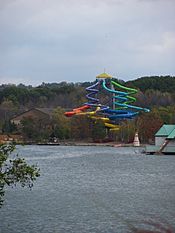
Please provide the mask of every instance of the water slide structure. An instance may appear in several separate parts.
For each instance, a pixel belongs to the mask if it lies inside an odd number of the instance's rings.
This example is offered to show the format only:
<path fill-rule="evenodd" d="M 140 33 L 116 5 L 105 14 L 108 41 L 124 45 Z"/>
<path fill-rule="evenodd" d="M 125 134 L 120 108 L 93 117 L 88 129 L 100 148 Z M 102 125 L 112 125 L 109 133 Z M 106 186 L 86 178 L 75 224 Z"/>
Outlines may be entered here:
<path fill-rule="evenodd" d="M 65 116 L 70 117 L 77 115 L 86 115 L 91 118 L 95 120 L 99 119 L 103 121 L 105 126 L 111 131 L 119 130 L 119 122 L 124 120 L 131 119 L 135 118 L 140 112 L 148 112 L 151 110 L 134 105 L 136 99 L 133 95 L 137 94 L 137 90 L 133 88 L 130 88 L 120 84 L 114 80 L 112 76 L 106 73 L 102 73 L 96 77 L 94 84 L 86 88 L 87 95 L 86 93 L 87 102 L 80 107 L 76 108 L 69 112 L 65 112 Z M 109 97 L 107 103 L 104 103 L 100 97 L 101 92 L 106 93 Z"/>

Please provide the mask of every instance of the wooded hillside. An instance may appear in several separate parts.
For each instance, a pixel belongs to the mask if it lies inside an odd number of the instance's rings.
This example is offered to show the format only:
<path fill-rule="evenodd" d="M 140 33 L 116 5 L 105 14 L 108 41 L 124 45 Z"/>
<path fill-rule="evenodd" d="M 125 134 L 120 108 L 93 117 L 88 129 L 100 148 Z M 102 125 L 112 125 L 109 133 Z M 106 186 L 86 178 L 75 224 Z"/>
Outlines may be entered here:
<path fill-rule="evenodd" d="M 53 108 L 61 107 L 64 113 L 64 109 L 71 109 L 80 106 L 86 102 L 86 92 L 85 88 L 91 85 L 91 82 L 77 83 L 71 83 L 61 82 L 59 83 L 43 83 L 39 86 L 35 87 L 30 86 L 26 86 L 22 84 L 16 85 L 0 85 L 0 130 L 4 133 L 10 131 L 8 123 L 10 118 L 15 115 L 30 109 L 33 108 Z M 171 124 L 175 124 L 175 77 L 167 76 L 152 76 L 150 77 L 144 77 L 134 80 L 125 82 L 121 80 L 120 81 L 123 85 L 136 88 L 139 92 L 136 95 L 137 100 L 136 105 L 143 107 L 150 108 L 151 112 L 150 113 L 142 114 L 136 120 L 132 122 L 131 121 L 122 123 L 124 128 L 134 128 L 130 131 L 135 131 L 135 128 L 142 127 L 142 141 L 148 141 L 148 138 L 153 138 L 153 135 L 160 125 L 164 123 Z M 65 135 L 71 134 L 66 137 L 72 137 L 76 138 L 81 137 L 75 129 L 76 127 L 76 120 L 81 125 L 80 119 L 75 118 L 71 124 L 74 129 L 73 133 L 70 132 Z M 101 91 L 101 98 L 105 100 L 108 93 Z M 83 118 L 84 126 L 90 124 Z M 127 140 L 128 142 L 133 135 L 131 132 L 131 136 L 127 136 Z M 84 137 L 89 137 L 89 135 L 85 135 Z M 70 127 L 66 126 L 67 130 Z M 121 134 L 120 139 L 123 137 Z"/>
<path fill-rule="evenodd" d="M 142 77 L 135 80 L 126 82 L 126 86 L 127 84 L 137 88 L 144 92 L 149 89 L 161 91 L 159 92 L 165 92 L 174 93 L 175 91 L 175 77 L 169 76 L 152 76 L 148 77 L 144 76 L 146 77 Z"/>
<path fill-rule="evenodd" d="M 80 104 L 81 105 L 85 100 L 85 88 L 93 83 L 88 82 L 82 83 L 70 83 L 62 82 L 60 83 L 54 83 L 48 84 L 44 83 L 38 87 L 26 86 L 22 84 L 18 85 L 0 85 L 0 103 L 2 108 L 3 103 L 7 101 L 11 101 L 11 103 L 19 109 L 37 107 L 55 107 L 60 106 L 66 108 L 71 108 Z M 153 102 L 147 103 L 151 105 L 170 105 L 174 104 L 175 98 L 175 77 L 167 76 L 153 76 L 151 77 L 144 77 L 131 81 L 126 82 L 122 81 L 124 85 L 136 88 L 136 89 L 140 90 L 138 100 L 142 94 L 146 98 L 152 98 Z M 159 101 L 161 97 L 162 101 Z"/>

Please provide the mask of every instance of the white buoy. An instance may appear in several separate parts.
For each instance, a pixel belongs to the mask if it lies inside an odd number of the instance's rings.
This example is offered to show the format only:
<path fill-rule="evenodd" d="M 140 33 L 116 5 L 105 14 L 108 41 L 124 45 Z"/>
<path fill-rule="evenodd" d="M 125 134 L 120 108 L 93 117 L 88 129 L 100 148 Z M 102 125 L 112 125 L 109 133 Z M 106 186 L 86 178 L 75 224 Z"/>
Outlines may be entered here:
<path fill-rule="evenodd" d="M 138 132 L 136 132 L 135 135 L 133 144 L 135 147 L 139 147 L 140 145 L 139 137 L 138 136 Z"/>

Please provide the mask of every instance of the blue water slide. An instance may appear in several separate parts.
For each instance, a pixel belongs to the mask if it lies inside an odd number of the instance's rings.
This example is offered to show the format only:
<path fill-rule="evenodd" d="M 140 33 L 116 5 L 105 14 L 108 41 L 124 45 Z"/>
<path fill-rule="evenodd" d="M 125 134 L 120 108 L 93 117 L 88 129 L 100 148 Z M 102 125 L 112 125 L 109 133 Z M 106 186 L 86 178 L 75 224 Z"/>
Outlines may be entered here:
<path fill-rule="evenodd" d="M 113 100 L 114 98 L 118 100 L 117 102 L 113 102 L 114 104 L 118 103 L 123 104 L 121 108 L 117 108 L 120 109 L 126 108 L 128 107 L 124 106 L 124 102 L 125 104 L 128 100 L 128 92 L 124 92 L 115 90 L 113 90 L 107 87 L 106 84 L 105 80 L 104 79 L 102 86 L 103 84 L 103 88 L 107 91 L 112 93 L 113 94 L 113 98 L 112 96 Z"/>
<path fill-rule="evenodd" d="M 134 117 L 140 113 L 138 112 L 134 112 L 126 110 L 116 110 L 108 109 L 104 111 L 103 111 L 107 116 L 107 118 L 108 116 L 110 120 L 120 119 L 127 118 L 125 119 L 129 118 L 130 119 Z"/>
<path fill-rule="evenodd" d="M 93 104 L 100 102 L 99 101 L 99 99 L 95 98 L 95 96 L 98 92 L 99 90 L 95 88 L 99 85 L 99 81 L 96 82 L 96 83 L 86 88 L 86 91 L 89 92 L 86 96 L 86 97 L 89 101 L 89 103 L 85 103 L 90 105 Z"/>
<path fill-rule="evenodd" d="M 99 99 L 95 97 L 96 95 L 97 93 L 98 95 L 99 90 L 97 89 L 98 85 L 102 82 L 98 81 L 96 83 L 86 88 L 86 91 L 89 92 L 86 96 L 86 97 L 88 100 L 88 102 L 84 104 L 87 105 L 94 107 L 100 107 L 99 111 L 105 110 L 109 109 L 109 106 L 103 105 L 99 103 Z"/>
<path fill-rule="evenodd" d="M 105 89 L 110 92 L 112 93 L 119 94 L 112 97 L 116 99 L 119 101 L 115 101 L 114 104 L 121 107 L 122 108 L 131 108 L 131 109 L 143 111 L 147 112 L 151 111 L 149 109 L 140 107 L 133 105 L 127 104 L 129 98 L 132 98 L 127 95 L 130 93 L 126 92 L 123 92 L 110 89 L 106 87 L 106 83 L 104 79 L 103 84 L 104 89 Z"/>
<path fill-rule="evenodd" d="M 111 89 L 106 86 L 106 82 L 104 79 L 102 84 L 103 88 L 109 92 L 114 93 L 120 95 L 120 97 L 122 96 L 126 96 L 129 94 L 126 92 L 119 91 L 113 90 Z"/>
<path fill-rule="evenodd" d="M 129 108 L 142 111 L 149 112 L 150 110 L 149 109 L 136 106 L 123 103 L 117 102 L 115 100 L 114 104 L 120 106 L 120 107 Z"/>
<path fill-rule="evenodd" d="M 129 111 L 125 110 L 120 110 L 106 109 L 108 110 L 103 110 L 104 113 L 111 114 L 119 114 L 126 113 Z"/>
<path fill-rule="evenodd" d="M 126 112 L 128 113 L 119 114 L 111 115 L 107 117 L 111 120 L 122 119 L 132 119 L 140 113 L 138 112 L 134 112 L 130 113 L 132 112 Z"/>

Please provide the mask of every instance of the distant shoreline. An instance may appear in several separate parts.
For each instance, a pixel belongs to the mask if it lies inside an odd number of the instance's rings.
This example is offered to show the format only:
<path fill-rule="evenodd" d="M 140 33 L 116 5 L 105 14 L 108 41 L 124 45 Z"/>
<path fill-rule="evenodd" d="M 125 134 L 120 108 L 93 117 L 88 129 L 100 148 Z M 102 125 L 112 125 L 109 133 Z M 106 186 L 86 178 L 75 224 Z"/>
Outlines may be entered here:
<path fill-rule="evenodd" d="M 55 146 L 102 146 L 117 147 L 134 147 L 133 143 L 117 143 L 113 142 L 109 143 L 105 143 L 101 142 L 103 143 L 87 142 L 62 142 L 58 143 L 37 143 L 37 145 L 41 145 L 42 147 L 42 145 Z M 146 145 L 142 145 L 139 147 L 143 147 Z"/>

